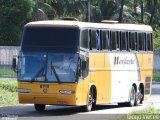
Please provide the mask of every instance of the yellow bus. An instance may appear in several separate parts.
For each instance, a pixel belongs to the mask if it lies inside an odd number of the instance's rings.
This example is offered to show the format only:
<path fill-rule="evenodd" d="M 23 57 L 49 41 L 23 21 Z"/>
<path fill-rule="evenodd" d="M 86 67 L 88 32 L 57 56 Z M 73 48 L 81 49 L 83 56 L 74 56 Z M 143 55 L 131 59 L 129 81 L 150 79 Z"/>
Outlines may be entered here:
<path fill-rule="evenodd" d="M 34 104 L 36 111 L 44 111 L 46 105 L 58 105 L 81 106 L 87 111 L 91 111 L 96 104 L 107 104 L 116 103 L 119 105 L 135 106 L 142 103 L 144 99 L 147 99 L 151 94 L 153 63 L 153 50 L 152 29 L 149 25 L 124 24 L 108 22 L 98 23 L 91 23 L 75 21 L 65 19 L 67 20 L 38 21 L 25 24 L 18 63 L 18 89 L 19 103 L 26 104 Z"/>

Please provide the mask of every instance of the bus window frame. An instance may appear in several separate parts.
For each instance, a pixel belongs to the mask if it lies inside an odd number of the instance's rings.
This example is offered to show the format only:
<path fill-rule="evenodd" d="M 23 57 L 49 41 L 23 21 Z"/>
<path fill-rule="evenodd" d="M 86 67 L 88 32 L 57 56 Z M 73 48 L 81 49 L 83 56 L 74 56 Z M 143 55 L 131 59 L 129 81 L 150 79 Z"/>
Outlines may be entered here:
<path fill-rule="evenodd" d="M 97 49 L 97 51 L 101 51 L 102 50 L 102 41 L 101 41 L 101 29 L 98 29 L 96 30 L 96 49 Z M 99 38 L 99 41 L 98 41 L 98 39 L 97 39 L 97 33 Z M 99 42 L 99 43 L 98 43 Z"/>
<path fill-rule="evenodd" d="M 146 33 L 146 46 L 147 52 L 152 52 L 153 50 L 153 34 L 151 33 Z M 150 48 L 148 45 L 148 34 L 150 38 Z"/>
<path fill-rule="evenodd" d="M 98 46 L 96 44 L 98 44 L 96 42 L 96 29 L 91 29 L 90 38 L 90 42 L 91 40 L 90 44 L 91 42 L 90 47 L 92 51 L 96 51 L 98 49 L 94 48 L 93 49 L 93 35 L 92 37 L 93 34 L 91 33 L 95 32 L 94 38 L 95 36 L 94 40 L 95 39 L 94 43 L 95 42 L 96 43 L 95 46 L 94 47 Z"/>
<path fill-rule="evenodd" d="M 117 51 L 117 37 L 118 39 L 117 32 L 118 34 L 117 30 L 111 30 L 110 33 L 110 51 Z M 112 33 L 115 33 L 114 37 L 115 35 L 115 41 L 114 39 L 115 43 L 114 41 L 115 45 L 115 49 L 113 50 L 112 42 L 113 43 L 112 37 Z"/>
<path fill-rule="evenodd" d="M 145 42 L 144 44 L 145 40 L 145 37 L 144 32 L 137 32 L 137 35 L 138 45 L 137 44 L 138 48 L 137 48 L 139 52 L 145 52 Z M 139 35 L 141 35 L 141 40 L 139 40 Z M 140 43 L 140 41 L 141 41 L 141 42 Z M 140 45 L 141 45 L 141 46 L 140 47 Z"/>
<path fill-rule="evenodd" d="M 127 43 L 127 50 L 125 50 L 130 52 L 129 45 L 130 45 L 129 36 L 129 31 L 126 31 Z"/>
<path fill-rule="evenodd" d="M 144 51 L 147 52 L 147 46 L 146 43 L 147 45 L 146 41 L 147 42 L 146 38 L 148 37 L 146 35 L 148 34 L 145 32 L 143 32 L 144 38 Z"/>
<path fill-rule="evenodd" d="M 101 40 L 101 50 L 105 51 L 109 51 L 110 49 L 110 31 L 105 29 L 101 29 L 103 30 L 100 30 Z M 105 40 L 106 44 L 105 42 L 106 45 L 106 48 L 104 48 L 104 42 L 103 37 L 105 37 L 106 42 Z M 102 37 L 102 32 L 106 34 Z"/>
<path fill-rule="evenodd" d="M 115 36 L 117 36 L 116 45 L 116 50 L 119 51 L 121 50 L 121 31 L 116 31 L 117 35 Z"/>
<path fill-rule="evenodd" d="M 127 47 L 128 41 L 127 43 L 128 39 L 127 41 L 127 35 L 126 31 L 121 31 L 120 34 L 121 34 L 120 37 L 120 47 L 121 49 L 119 50 L 123 51 L 127 51 Z M 124 39 L 125 45 L 125 49 L 122 49 L 122 33 L 126 34 L 125 35 L 125 41 Z"/>
<path fill-rule="evenodd" d="M 93 28 L 89 29 L 89 50 L 92 51 L 97 52 L 102 50 L 102 46 L 101 33 L 101 29 L 96 29 Z M 96 42 L 95 40 L 96 46 L 96 48 L 91 47 L 93 46 L 93 44 L 92 40 L 93 42 L 92 37 L 92 32 L 94 31 L 96 35 L 95 36 Z M 100 40 L 99 43 L 100 41 L 99 45 L 101 46 L 98 46 L 97 35 L 98 33 L 100 38 L 98 39 Z M 97 48 L 98 48 L 98 49 L 97 50 Z"/>
<path fill-rule="evenodd" d="M 79 43 L 80 41 L 79 45 L 80 49 L 82 49 L 86 51 L 89 51 L 90 47 L 90 40 L 89 36 L 90 32 L 88 28 L 83 28 L 85 29 L 81 29 L 80 32 L 80 39 Z M 81 46 L 82 35 L 82 31 L 83 31 L 86 30 L 88 31 L 87 41 L 88 39 L 88 48 L 85 48 Z"/>
<path fill-rule="evenodd" d="M 128 38 L 129 36 L 130 49 L 129 51 L 137 51 L 137 36 L 136 32 L 132 31 L 129 31 L 128 35 L 129 34 Z M 135 35 L 134 36 L 134 40 L 133 38 L 134 41 L 131 40 L 131 34 Z M 133 45 L 134 45 L 135 46 L 133 46 Z M 133 48 L 134 47 L 134 50 Z"/>
<path fill-rule="evenodd" d="M 153 51 L 153 33 L 149 33 L 151 34 L 151 51 Z"/>

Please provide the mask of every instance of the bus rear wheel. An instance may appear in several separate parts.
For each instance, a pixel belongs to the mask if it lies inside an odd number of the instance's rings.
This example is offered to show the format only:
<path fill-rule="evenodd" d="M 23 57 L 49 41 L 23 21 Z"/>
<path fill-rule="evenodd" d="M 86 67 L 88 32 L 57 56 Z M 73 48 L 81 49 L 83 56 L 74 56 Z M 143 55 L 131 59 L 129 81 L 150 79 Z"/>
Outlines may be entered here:
<path fill-rule="evenodd" d="M 128 104 L 129 107 L 133 107 L 135 105 L 136 99 L 136 91 L 134 87 L 135 86 L 132 86 L 130 91 L 130 95 L 129 98 L 130 96 Z"/>
<path fill-rule="evenodd" d="M 36 111 L 44 111 L 45 109 L 45 104 L 35 104 L 34 106 Z"/>
<path fill-rule="evenodd" d="M 144 97 L 144 93 L 143 89 L 140 88 L 139 91 L 136 96 L 135 106 L 139 106 L 138 105 L 143 103 Z"/>

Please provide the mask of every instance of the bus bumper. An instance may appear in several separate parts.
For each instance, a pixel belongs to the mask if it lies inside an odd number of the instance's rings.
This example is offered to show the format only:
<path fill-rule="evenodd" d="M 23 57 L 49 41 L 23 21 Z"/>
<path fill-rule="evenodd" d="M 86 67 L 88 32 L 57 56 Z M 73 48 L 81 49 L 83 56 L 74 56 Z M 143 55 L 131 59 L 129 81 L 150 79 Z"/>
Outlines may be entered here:
<path fill-rule="evenodd" d="M 52 94 L 54 95 L 47 94 L 43 95 L 45 94 L 41 95 L 42 94 L 33 94 L 23 93 L 19 93 L 19 103 L 26 104 L 44 104 L 59 105 L 77 105 L 78 103 L 77 104 L 75 95 L 56 95 Z"/>

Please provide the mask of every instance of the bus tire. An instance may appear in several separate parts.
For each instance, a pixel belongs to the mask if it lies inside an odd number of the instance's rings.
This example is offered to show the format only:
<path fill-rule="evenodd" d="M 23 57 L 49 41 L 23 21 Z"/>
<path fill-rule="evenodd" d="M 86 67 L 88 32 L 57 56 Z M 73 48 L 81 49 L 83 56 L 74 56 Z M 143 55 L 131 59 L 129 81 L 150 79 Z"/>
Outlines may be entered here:
<path fill-rule="evenodd" d="M 144 96 L 144 87 L 145 86 L 141 85 L 140 90 L 141 95 L 140 104 L 143 104 Z"/>
<path fill-rule="evenodd" d="M 85 105 L 85 111 L 88 112 L 92 110 L 93 104 L 93 89 L 91 89 L 89 93 L 87 101 L 87 105 Z"/>
<path fill-rule="evenodd" d="M 38 111 L 44 111 L 45 109 L 45 104 L 34 104 L 35 110 Z"/>
<path fill-rule="evenodd" d="M 127 103 L 129 107 L 133 107 L 135 105 L 136 99 L 136 91 L 134 87 L 135 86 L 132 86 L 130 91 L 129 98 L 129 102 Z"/>
<path fill-rule="evenodd" d="M 139 106 L 138 105 L 143 103 L 144 97 L 144 88 L 142 84 L 139 89 L 139 93 L 137 93 L 136 97 L 135 106 Z"/>
<path fill-rule="evenodd" d="M 143 104 L 144 96 L 144 94 L 142 94 L 142 98 L 140 100 L 140 104 Z"/>

